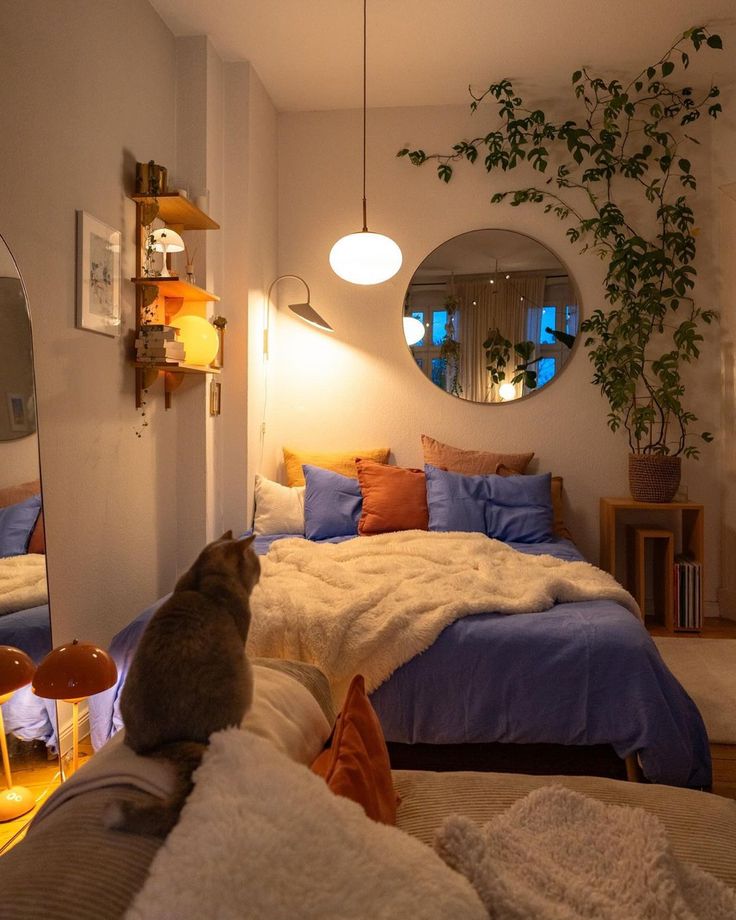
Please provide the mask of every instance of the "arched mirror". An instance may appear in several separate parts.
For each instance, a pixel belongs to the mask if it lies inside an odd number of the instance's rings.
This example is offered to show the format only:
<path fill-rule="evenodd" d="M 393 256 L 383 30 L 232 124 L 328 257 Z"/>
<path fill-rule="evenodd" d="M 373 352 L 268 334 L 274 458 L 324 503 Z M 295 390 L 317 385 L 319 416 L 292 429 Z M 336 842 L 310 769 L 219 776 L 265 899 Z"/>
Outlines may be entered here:
<path fill-rule="evenodd" d="M 0 645 L 24 652 L 35 666 L 52 648 L 46 576 L 46 563 L 35 403 L 33 355 L 30 318 L 25 289 L 18 268 L 4 240 L 0 236 L 0 315 L 3 331 L 0 344 Z M 58 741 L 55 702 L 34 696 L 30 684 L 32 665 L 23 670 L 23 657 L 3 649 L 0 658 L 0 697 L 5 748 L 0 786 L 0 853 L 11 845 L 58 777 Z"/>
<path fill-rule="evenodd" d="M 535 394 L 553 383 L 570 359 L 578 337 L 580 306 L 576 285 L 563 263 L 546 247 L 526 235 L 506 230 L 482 229 L 461 234 L 441 244 L 422 261 L 410 281 L 404 304 L 404 334 L 418 368 L 434 385 L 461 399 L 490 404 L 508 402 Z"/>

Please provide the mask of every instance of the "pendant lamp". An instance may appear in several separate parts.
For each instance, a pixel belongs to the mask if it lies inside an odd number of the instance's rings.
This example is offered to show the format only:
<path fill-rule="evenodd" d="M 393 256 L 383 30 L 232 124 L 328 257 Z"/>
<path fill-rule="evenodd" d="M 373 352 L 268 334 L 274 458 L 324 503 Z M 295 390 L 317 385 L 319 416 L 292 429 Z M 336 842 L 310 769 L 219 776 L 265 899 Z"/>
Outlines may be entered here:
<path fill-rule="evenodd" d="M 387 236 L 369 231 L 367 225 L 366 186 L 366 122 L 367 100 L 366 92 L 367 78 L 366 55 L 367 37 L 367 0 L 364 0 L 363 21 L 363 214 L 363 226 L 362 231 L 347 235 L 338 240 L 332 248 L 329 257 L 331 267 L 338 276 L 354 284 L 369 285 L 381 283 L 393 277 L 401 267 L 402 261 L 401 251 L 397 244 Z"/>

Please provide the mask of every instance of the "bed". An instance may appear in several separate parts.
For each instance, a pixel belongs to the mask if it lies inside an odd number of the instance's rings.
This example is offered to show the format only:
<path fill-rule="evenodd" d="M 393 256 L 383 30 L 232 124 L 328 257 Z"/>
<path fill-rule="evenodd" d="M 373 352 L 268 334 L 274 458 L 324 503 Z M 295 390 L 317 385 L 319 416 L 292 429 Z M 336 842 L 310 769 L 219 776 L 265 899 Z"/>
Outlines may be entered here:
<path fill-rule="evenodd" d="M 27 653 L 36 665 L 51 649 L 50 613 L 47 598 L 45 571 L 45 543 L 39 480 L 35 480 L 0 490 L 0 629 L 0 644 L 15 647 Z M 2 707 L 5 730 L 25 742 L 42 741 L 54 754 L 57 749 L 56 716 L 55 702 L 34 696 L 30 685 L 17 690 Z"/>
<path fill-rule="evenodd" d="M 611 745 L 620 758 L 636 755 L 647 780 L 697 789 L 711 784 L 710 756 L 706 731 L 697 708 L 664 664 L 642 623 L 620 604 L 605 599 L 558 604 L 539 615 L 499 615 L 491 612 L 462 617 L 447 627 L 427 650 L 404 663 L 370 696 L 381 721 L 388 743 L 454 745 L 498 742 L 518 744 L 543 743 L 574 746 Z M 89 701 L 93 747 L 98 748 L 121 727 L 119 696 L 136 644 L 159 602 L 148 608 L 114 637 L 109 650 L 120 672 L 117 685 Z M 508 545 L 528 555 L 548 555 L 571 562 L 583 558 L 571 541 L 558 537 L 547 542 Z M 256 537 L 255 548 L 261 554 L 291 534 Z M 321 542 L 340 543 L 352 538 L 340 535 Z"/>

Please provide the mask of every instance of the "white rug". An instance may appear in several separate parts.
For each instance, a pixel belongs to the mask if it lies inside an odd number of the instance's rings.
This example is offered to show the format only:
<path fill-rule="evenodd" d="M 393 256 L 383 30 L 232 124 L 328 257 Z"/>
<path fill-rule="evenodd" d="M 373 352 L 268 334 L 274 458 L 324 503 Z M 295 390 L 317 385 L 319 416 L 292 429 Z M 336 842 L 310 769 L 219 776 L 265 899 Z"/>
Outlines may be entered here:
<path fill-rule="evenodd" d="M 668 667 L 694 701 L 703 717 L 711 743 L 736 745 L 736 639 L 720 639 L 655 637 L 654 641 Z"/>

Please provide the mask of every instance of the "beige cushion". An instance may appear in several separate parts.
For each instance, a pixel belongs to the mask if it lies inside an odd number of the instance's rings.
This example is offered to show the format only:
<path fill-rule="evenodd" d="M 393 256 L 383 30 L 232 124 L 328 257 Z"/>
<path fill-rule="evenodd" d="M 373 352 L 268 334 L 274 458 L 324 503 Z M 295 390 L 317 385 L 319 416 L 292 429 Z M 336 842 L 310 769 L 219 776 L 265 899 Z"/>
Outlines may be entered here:
<path fill-rule="evenodd" d="M 479 823 L 484 823 L 536 788 L 554 782 L 610 804 L 620 804 L 641 807 L 661 819 L 677 857 L 691 862 L 736 889 L 736 801 L 703 792 L 658 785 L 631 783 L 595 777 L 536 776 L 474 772 L 454 773 L 439 773 L 412 771 L 394 771 L 394 784 L 401 801 L 397 816 L 398 827 L 431 845 L 435 831 L 448 815 L 455 813 L 467 816 Z"/>

